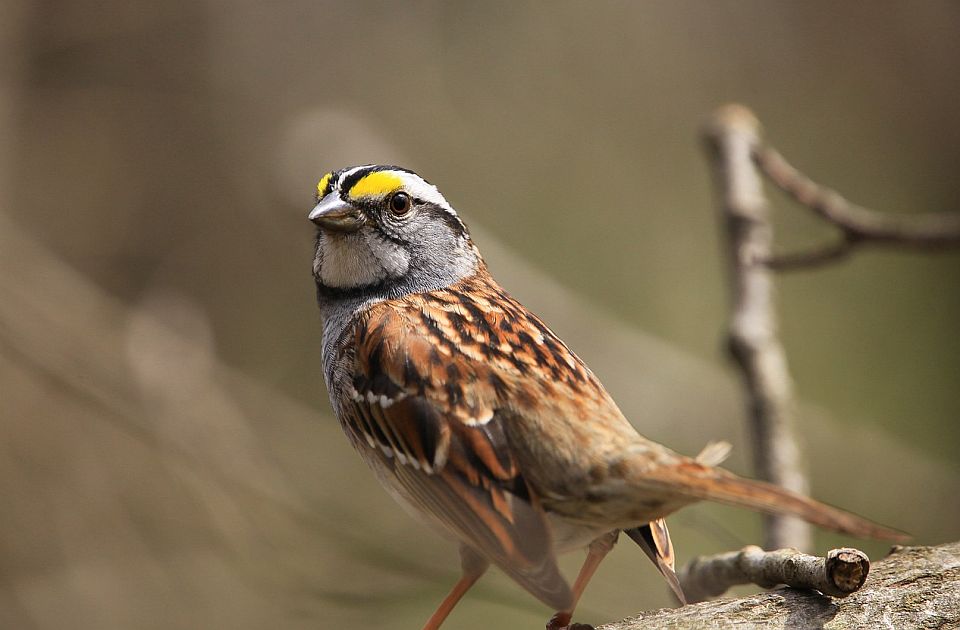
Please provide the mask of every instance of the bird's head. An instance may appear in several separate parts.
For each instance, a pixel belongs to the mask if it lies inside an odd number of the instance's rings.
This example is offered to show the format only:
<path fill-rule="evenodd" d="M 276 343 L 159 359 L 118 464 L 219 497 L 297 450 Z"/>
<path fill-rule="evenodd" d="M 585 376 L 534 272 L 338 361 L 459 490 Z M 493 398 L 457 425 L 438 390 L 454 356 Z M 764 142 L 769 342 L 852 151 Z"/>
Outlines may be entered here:
<path fill-rule="evenodd" d="M 317 185 L 317 203 L 307 216 L 317 227 L 316 248 L 313 269 L 321 300 L 377 294 L 395 296 L 441 288 L 473 273 L 481 263 L 463 222 L 437 189 L 412 171 L 394 166 L 366 165 L 341 169 L 324 175 Z"/>

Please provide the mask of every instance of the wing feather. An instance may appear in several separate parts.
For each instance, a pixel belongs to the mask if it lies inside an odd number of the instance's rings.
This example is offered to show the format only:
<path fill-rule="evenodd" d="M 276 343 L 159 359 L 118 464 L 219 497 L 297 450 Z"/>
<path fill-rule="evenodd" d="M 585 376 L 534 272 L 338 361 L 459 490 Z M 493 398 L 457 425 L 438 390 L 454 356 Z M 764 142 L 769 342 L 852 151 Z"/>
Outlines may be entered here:
<path fill-rule="evenodd" d="M 471 386 L 469 396 L 464 394 L 464 383 L 477 384 L 482 364 L 441 362 L 437 344 L 414 335 L 404 313 L 389 308 L 370 314 L 378 319 L 358 328 L 353 364 L 352 401 L 341 405 L 340 414 L 356 445 L 390 471 L 403 497 L 460 540 L 494 563 L 535 596 L 559 611 L 572 603 L 571 591 L 557 567 L 549 526 L 542 507 L 520 471 L 509 445 L 493 385 Z"/>

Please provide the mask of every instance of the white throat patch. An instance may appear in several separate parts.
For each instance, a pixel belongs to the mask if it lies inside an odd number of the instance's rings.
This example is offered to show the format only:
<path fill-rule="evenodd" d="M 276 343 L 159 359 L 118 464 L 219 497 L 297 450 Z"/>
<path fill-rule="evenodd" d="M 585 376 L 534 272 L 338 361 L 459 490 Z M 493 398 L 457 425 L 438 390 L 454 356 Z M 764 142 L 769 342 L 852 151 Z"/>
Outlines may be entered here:
<path fill-rule="evenodd" d="M 314 272 L 319 278 L 323 285 L 333 288 L 347 289 L 378 284 L 386 279 L 399 277 L 407 272 L 409 264 L 409 254 L 401 247 L 374 231 L 365 231 L 361 233 L 349 234 L 324 234 L 314 262 Z"/>

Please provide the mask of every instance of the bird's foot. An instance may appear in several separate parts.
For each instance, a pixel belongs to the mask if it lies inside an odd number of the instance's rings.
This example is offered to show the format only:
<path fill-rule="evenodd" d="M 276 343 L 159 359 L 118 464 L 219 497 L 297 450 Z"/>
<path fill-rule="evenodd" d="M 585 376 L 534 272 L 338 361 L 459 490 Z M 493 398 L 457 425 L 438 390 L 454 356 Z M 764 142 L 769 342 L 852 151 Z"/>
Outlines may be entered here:
<path fill-rule="evenodd" d="M 571 623 L 572 614 L 567 612 L 557 612 L 551 617 L 546 626 L 546 630 L 594 630 L 593 626 L 587 624 L 575 623 Z"/>
<path fill-rule="evenodd" d="M 546 630 L 564 630 L 569 626 L 572 616 L 572 614 L 568 612 L 556 612 L 546 624 Z"/>

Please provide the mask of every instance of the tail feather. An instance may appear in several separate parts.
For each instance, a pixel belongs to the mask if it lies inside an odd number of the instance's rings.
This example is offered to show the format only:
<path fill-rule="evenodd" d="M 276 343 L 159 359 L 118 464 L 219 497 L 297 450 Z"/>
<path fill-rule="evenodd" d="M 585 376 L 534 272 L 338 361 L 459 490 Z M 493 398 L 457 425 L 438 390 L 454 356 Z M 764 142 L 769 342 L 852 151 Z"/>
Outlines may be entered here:
<path fill-rule="evenodd" d="M 705 466 L 692 460 L 686 460 L 678 464 L 642 471 L 640 483 L 696 499 L 712 501 L 750 509 L 774 515 L 783 514 L 795 516 L 823 528 L 859 537 L 903 542 L 910 537 L 904 533 L 875 523 L 851 513 L 831 506 L 768 483 L 739 477 L 722 469 Z"/>
<path fill-rule="evenodd" d="M 664 519 L 658 519 L 643 526 L 624 530 L 629 537 L 636 542 L 655 565 L 680 603 L 686 605 L 686 599 L 675 570 L 675 557 L 672 542 Z"/>

